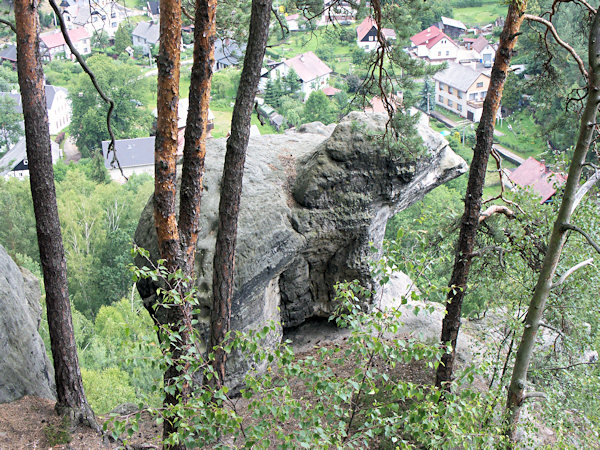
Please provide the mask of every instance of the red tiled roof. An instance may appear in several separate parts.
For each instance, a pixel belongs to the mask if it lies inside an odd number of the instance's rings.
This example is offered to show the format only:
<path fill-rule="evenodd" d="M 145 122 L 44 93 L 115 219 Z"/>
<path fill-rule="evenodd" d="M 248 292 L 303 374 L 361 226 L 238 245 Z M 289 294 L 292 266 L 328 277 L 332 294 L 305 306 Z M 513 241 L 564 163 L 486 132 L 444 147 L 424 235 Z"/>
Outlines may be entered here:
<path fill-rule="evenodd" d="M 329 86 L 325 86 L 322 90 L 327 96 L 333 96 L 338 93 L 342 91 L 341 90 L 328 85 Z"/>
<path fill-rule="evenodd" d="M 417 46 L 425 44 L 429 50 L 438 42 L 442 39 L 445 38 L 450 42 L 456 46 L 456 43 L 438 28 L 436 26 L 432 26 L 416 34 L 410 38 L 414 45 Z"/>
<path fill-rule="evenodd" d="M 40 38 L 42 41 L 49 49 L 65 45 L 65 41 L 63 36 L 60 31 L 56 31 L 49 33 L 40 35 Z M 83 27 L 79 27 L 69 30 L 68 29 L 68 34 L 71 39 L 74 43 L 79 41 L 90 37 L 88 31 Z"/>
<path fill-rule="evenodd" d="M 372 18 L 368 16 L 363 21 L 357 28 L 357 37 L 359 41 L 363 41 L 362 40 L 365 36 L 373 27 L 377 28 L 376 23 Z"/>
<path fill-rule="evenodd" d="M 292 20 L 298 20 L 300 15 L 298 14 L 290 14 L 285 17 L 287 21 Z"/>
<path fill-rule="evenodd" d="M 317 78 L 328 74 L 333 71 L 324 63 L 311 51 L 305 53 L 289 59 L 284 62 L 288 67 L 293 68 L 300 79 L 304 82 L 308 82 Z"/>
<path fill-rule="evenodd" d="M 373 27 L 377 30 L 377 25 L 374 19 L 370 17 L 366 17 L 363 21 L 357 28 L 357 39 L 361 42 L 366 35 Z M 382 32 L 383 36 L 387 39 L 395 39 L 396 35 L 395 30 L 388 28 L 382 28 Z"/>
<path fill-rule="evenodd" d="M 479 53 L 489 45 L 489 43 L 485 37 L 483 36 L 479 36 L 473 43 L 472 47 L 475 50 Z"/>
<path fill-rule="evenodd" d="M 512 182 L 521 187 L 531 187 L 535 193 L 539 195 L 542 199 L 540 203 L 544 203 L 554 195 L 556 191 L 555 186 L 561 186 L 567 181 L 564 175 L 555 173 L 548 170 L 546 166 L 532 157 L 530 157 L 519 166 L 519 167 L 509 174 L 509 178 Z"/>
<path fill-rule="evenodd" d="M 366 112 L 384 113 L 388 113 L 382 98 L 378 96 L 376 96 L 370 101 L 371 107 L 367 107 L 363 110 Z M 391 95 L 388 100 L 391 101 L 391 105 L 394 110 L 396 110 L 397 106 L 402 103 L 402 97 L 395 95 Z"/>

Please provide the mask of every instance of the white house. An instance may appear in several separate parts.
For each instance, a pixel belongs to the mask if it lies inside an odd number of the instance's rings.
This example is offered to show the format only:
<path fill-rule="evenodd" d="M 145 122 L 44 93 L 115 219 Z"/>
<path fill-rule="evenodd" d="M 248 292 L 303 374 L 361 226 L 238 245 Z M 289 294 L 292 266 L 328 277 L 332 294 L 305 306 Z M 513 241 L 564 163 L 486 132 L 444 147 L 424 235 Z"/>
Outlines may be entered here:
<path fill-rule="evenodd" d="M 285 16 L 286 24 L 287 22 L 288 29 L 290 32 L 295 31 L 299 31 L 300 29 L 299 21 L 300 17 L 300 14 L 296 13 L 297 14 L 290 14 Z"/>
<path fill-rule="evenodd" d="M 312 91 L 319 90 L 328 85 L 330 75 L 333 71 L 324 63 L 311 51 L 302 54 L 281 62 L 272 69 L 269 76 L 272 80 L 279 76 L 283 78 L 289 73 L 290 69 L 294 69 L 301 83 L 301 89 L 304 94 L 305 101 Z"/>
<path fill-rule="evenodd" d="M 9 177 L 24 178 L 29 176 L 29 170 L 26 149 L 26 140 L 24 136 L 0 159 L 0 176 Z M 51 150 L 52 164 L 55 164 L 62 156 L 62 152 L 57 142 L 51 141 Z"/>
<path fill-rule="evenodd" d="M 492 67 L 495 57 L 496 50 L 492 44 L 490 44 L 484 36 L 479 36 L 472 44 L 472 48 L 477 54 L 479 58 L 479 62 L 483 64 L 487 68 Z"/>
<path fill-rule="evenodd" d="M 367 51 L 373 51 L 378 47 L 377 30 L 378 30 L 376 22 L 370 17 L 366 17 L 363 21 L 357 28 L 357 45 Z M 396 39 L 396 34 L 394 30 L 389 28 L 382 28 L 381 32 L 386 40 L 387 41 Z"/>
<path fill-rule="evenodd" d="M 419 58 L 432 62 L 454 61 L 456 59 L 459 47 L 456 43 L 436 26 L 432 26 L 414 35 L 410 38 L 412 45 L 409 51 Z"/>
<path fill-rule="evenodd" d="M 96 32 L 104 31 L 111 37 L 113 37 L 120 23 L 128 17 L 128 13 L 126 7 L 116 1 L 106 0 L 79 0 L 75 1 L 63 0 L 60 5 L 62 10 L 63 17 L 68 28 L 85 27 L 91 37 Z"/>
<path fill-rule="evenodd" d="M 44 60 L 49 61 L 56 58 L 58 54 L 63 54 L 67 58 L 75 59 L 66 43 L 60 30 L 56 30 L 40 34 L 40 54 Z M 84 26 L 66 30 L 76 50 L 82 55 L 86 55 L 91 53 L 91 44 L 90 35 Z"/>
<path fill-rule="evenodd" d="M 447 69 L 439 72 L 434 75 L 435 85 L 435 104 L 453 112 L 474 122 L 479 122 L 483 108 L 483 102 L 486 96 L 490 80 L 490 76 L 457 63 L 450 62 Z"/>
<path fill-rule="evenodd" d="M 49 124 L 50 135 L 55 135 L 65 129 L 71 123 L 71 106 L 68 97 L 68 92 L 65 88 L 49 85 L 45 85 L 46 102 Z M 13 98 L 16 103 L 16 112 L 23 114 L 21 96 L 17 93 L 0 93 L 0 95 L 7 95 Z"/>

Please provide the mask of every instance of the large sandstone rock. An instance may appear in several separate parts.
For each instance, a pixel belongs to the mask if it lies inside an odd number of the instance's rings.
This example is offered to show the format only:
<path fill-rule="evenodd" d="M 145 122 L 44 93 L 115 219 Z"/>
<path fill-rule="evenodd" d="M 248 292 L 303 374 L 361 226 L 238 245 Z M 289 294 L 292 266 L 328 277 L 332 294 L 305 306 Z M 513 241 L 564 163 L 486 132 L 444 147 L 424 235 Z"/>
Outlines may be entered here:
<path fill-rule="evenodd" d="M 243 329 L 260 327 L 271 319 L 287 327 L 299 325 L 309 318 L 329 315 L 332 310 L 333 284 L 339 280 L 358 279 L 370 286 L 374 286 L 369 270 L 370 244 L 380 245 L 387 221 L 393 214 L 419 200 L 432 189 L 466 171 L 466 163 L 450 149 L 446 140 L 423 123 L 418 128 L 428 152 L 414 160 L 392 155 L 380 146 L 378 137 L 385 131 L 386 116 L 352 113 L 336 127 L 313 123 L 282 135 L 261 136 L 250 140 L 246 162 L 237 241 L 235 288 L 232 311 L 232 327 Z M 211 299 L 212 267 L 217 221 L 220 181 L 225 151 L 225 140 L 211 140 L 207 146 L 205 192 L 202 199 L 201 231 L 198 242 L 195 265 L 203 313 L 199 318 L 207 332 Z M 158 255 L 151 200 L 143 212 L 135 237 L 136 244 L 150 251 L 151 257 L 156 260 Z M 244 371 L 244 362 L 234 357 L 227 365 L 235 385 Z M 154 302 L 155 287 L 148 282 L 137 285 L 146 304 Z M 281 336 L 281 329 L 269 338 L 275 343 Z"/>
<path fill-rule="evenodd" d="M 55 399 L 54 370 L 47 357 L 43 341 L 38 333 L 41 318 L 40 289 L 38 280 L 27 269 L 20 270 L 1 245 L 0 248 L 0 403 L 10 402 L 27 395 L 33 395 L 44 398 Z"/>

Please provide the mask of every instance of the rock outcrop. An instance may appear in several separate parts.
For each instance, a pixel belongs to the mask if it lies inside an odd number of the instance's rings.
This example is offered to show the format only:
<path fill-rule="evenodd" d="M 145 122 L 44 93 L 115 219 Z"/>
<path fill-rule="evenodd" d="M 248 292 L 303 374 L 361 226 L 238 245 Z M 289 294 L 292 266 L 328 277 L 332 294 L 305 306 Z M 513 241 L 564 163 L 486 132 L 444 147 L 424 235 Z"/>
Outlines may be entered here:
<path fill-rule="evenodd" d="M 380 245 L 387 221 L 393 214 L 419 200 L 432 189 L 466 171 L 466 163 L 449 148 L 447 141 L 423 123 L 417 128 L 426 146 L 425 154 L 409 158 L 394 155 L 382 148 L 379 138 L 385 130 L 386 115 L 352 113 L 335 127 L 313 122 L 283 135 L 264 136 L 250 140 L 246 162 L 238 231 L 234 296 L 232 310 L 232 328 L 245 329 L 260 327 L 271 319 L 287 327 L 299 325 L 309 318 L 327 316 L 332 312 L 333 284 L 339 280 L 357 279 L 370 286 L 374 286 L 369 270 L 370 244 Z M 202 200 L 201 230 L 198 242 L 195 265 L 203 313 L 199 318 L 207 331 L 211 300 L 212 266 L 216 231 L 220 181 L 225 150 L 225 140 L 212 140 L 207 145 L 205 191 Z M 136 243 L 149 251 L 155 261 L 158 256 L 151 200 L 143 212 L 135 237 Z M 235 359 L 228 361 L 228 369 L 234 385 L 245 370 L 243 362 Z M 146 304 L 154 302 L 155 289 L 148 281 L 137 286 Z M 270 339 L 277 342 L 281 336 L 279 329 Z"/>
<path fill-rule="evenodd" d="M 0 403 L 12 402 L 26 395 L 31 395 L 51 399 L 55 398 L 54 370 L 46 355 L 45 346 L 38 332 L 41 319 L 40 291 L 39 282 L 35 276 L 28 271 L 17 266 L 1 245 L 0 247 Z"/>

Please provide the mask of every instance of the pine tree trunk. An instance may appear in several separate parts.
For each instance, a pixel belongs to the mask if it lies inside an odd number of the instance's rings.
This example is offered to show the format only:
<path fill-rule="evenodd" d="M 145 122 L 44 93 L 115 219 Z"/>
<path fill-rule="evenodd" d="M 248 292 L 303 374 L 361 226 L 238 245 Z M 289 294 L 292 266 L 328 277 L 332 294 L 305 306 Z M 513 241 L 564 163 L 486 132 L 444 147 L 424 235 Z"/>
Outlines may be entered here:
<path fill-rule="evenodd" d="M 25 125 L 26 147 L 30 176 L 30 181 L 40 256 L 46 294 L 46 301 L 49 331 L 54 365 L 57 394 L 56 412 L 69 415 L 72 421 L 86 424 L 94 428 L 99 429 L 93 413 L 88 403 L 84 391 L 78 361 L 77 350 L 74 336 L 67 285 L 66 262 L 62 240 L 56 197 L 43 73 L 39 53 L 38 18 L 37 3 L 24 0 L 16 0 L 14 5 L 17 34 L 17 67 Z"/>
<path fill-rule="evenodd" d="M 237 225 L 242 187 L 244 165 L 250 130 L 250 123 L 268 36 L 272 0 L 253 0 L 252 5 L 248 43 L 232 118 L 231 133 L 227 144 L 219 207 L 219 220 L 213 268 L 213 306 L 211 314 L 211 348 L 222 344 L 230 328 L 231 308 L 237 232 Z M 223 384 L 225 377 L 225 366 L 227 355 L 222 349 L 216 349 L 214 367 L 219 379 L 218 383 Z"/>
<path fill-rule="evenodd" d="M 576 195 L 578 189 L 583 165 L 591 143 L 594 131 L 600 97 L 600 14 L 596 13 L 590 32 L 589 41 L 589 62 L 587 96 L 586 105 L 582 115 L 578 139 L 570 166 L 562 201 L 551 235 L 534 293 L 531 300 L 525 322 L 524 331 L 517 352 L 507 398 L 508 421 L 507 434 L 514 441 L 520 409 L 525 399 L 525 384 L 539 326 L 545 308 L 545 304 L 551 289 L 552 282 L 565 240 L 567 231 L 564 227 L 568 225 L 573 212 Z"/>
<path fill-rule="evenodd" d="M 449 283 L 450 288 L 446 303 L 446 314 L 443 320 L 441 338 L 442 345 L 451 345 L 451 351 L 443 355 L 441 363 L 438 367 L 436 375 L 436 386 L 450 389 L 456 352 L 457 339 L 460 325 L 462 302 L 465 294 L 479 220 L 487 166 L 492 147 L 495 122 L 511 58 L 527 4 L 526 0 L 519 2 L 513 0 L 509 6 L 505 23 L 500 39 L 483 108 L 482 116 L 476 132 L 476 143 L 470 169 L 465 201 L 465 209 L 462 217 L 452 276 Z"/>

